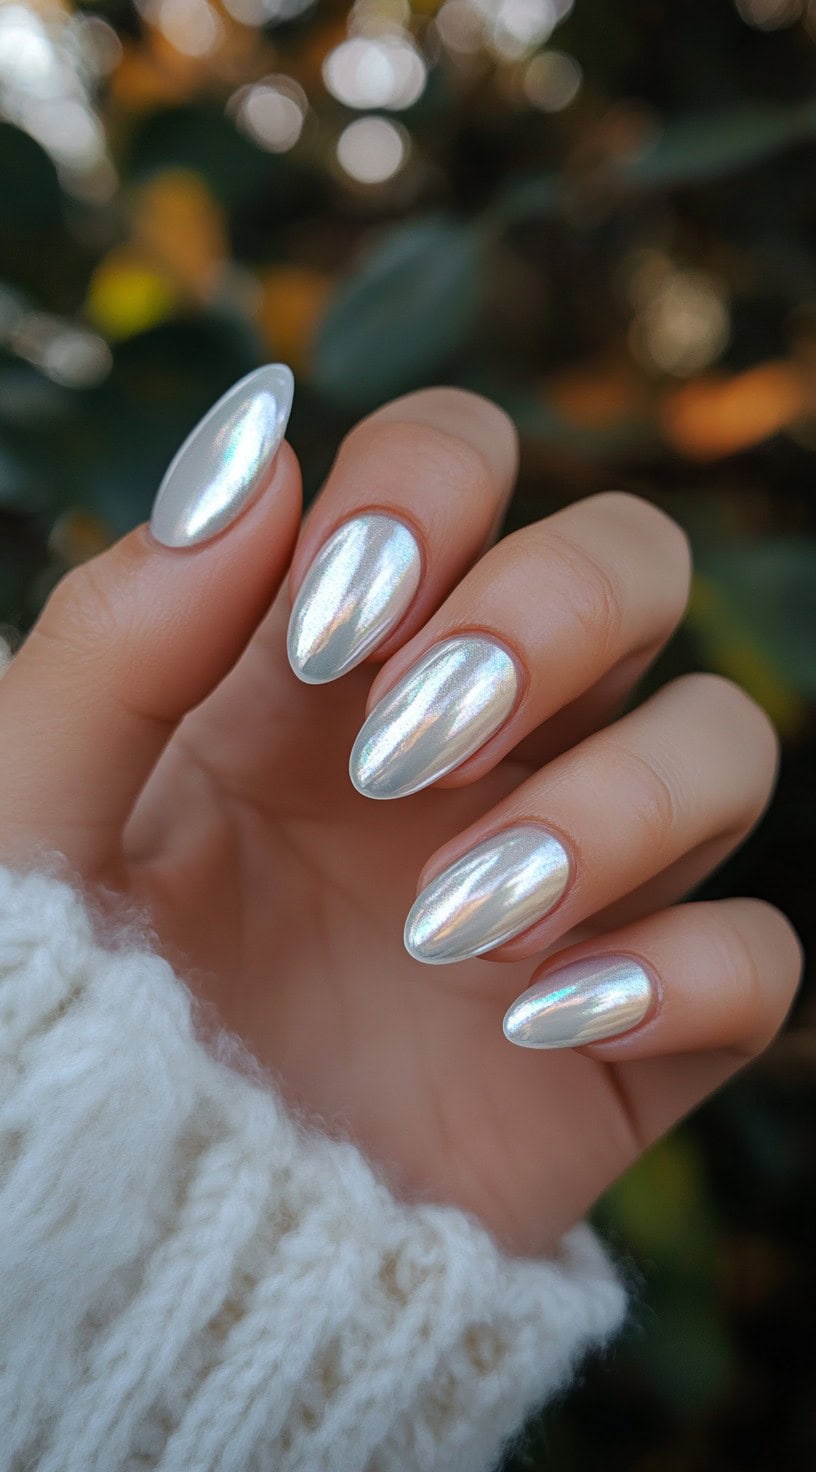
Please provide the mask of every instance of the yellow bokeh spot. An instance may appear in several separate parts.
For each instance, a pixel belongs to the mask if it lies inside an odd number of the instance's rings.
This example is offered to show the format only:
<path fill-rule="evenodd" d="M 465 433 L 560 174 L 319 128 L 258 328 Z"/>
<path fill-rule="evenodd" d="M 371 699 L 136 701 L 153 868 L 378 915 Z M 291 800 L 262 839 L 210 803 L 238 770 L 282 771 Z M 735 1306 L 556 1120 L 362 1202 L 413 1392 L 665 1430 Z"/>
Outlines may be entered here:
<path fill-rule="evenodd" d="M 178 293 L 169 277 L 147 264 L 142 256 L 126 246 L 110 252 L 96 270 L 91 280 L 86 305 L 87 314 L 96 327 L 108 338 L 117 339 L 126 338 L 156 325 L 172 312 L 178 302 Z"/>

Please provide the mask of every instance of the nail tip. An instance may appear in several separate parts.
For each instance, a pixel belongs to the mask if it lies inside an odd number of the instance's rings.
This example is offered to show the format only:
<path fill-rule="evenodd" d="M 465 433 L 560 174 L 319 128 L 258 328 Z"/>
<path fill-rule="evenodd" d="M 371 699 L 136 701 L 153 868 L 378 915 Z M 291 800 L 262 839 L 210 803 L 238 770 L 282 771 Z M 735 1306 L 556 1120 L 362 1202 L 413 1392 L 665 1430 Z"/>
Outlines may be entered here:
<path fill-rule="evenodd" d="M 403 941 L 404 948 L 410 958 L 421 964 L 425 964 L 425 959 L 420 949 L 413 945 L 405 935 Z"/>
<path fill-rule="evenodd" d="M 307 685 L 316 686 L 328 683 L 337 676 L 334 673 L 330 674 L 315 672 L 314 668 L 310 666 L 310 660 L 308 656 L 303 657 L 287 643 L 287 656 L 289 665 L 292 672 L 300 682 Z"/>
<path fill-rule="evenodd" d="M 426 949 L 420 941 L 415 938 L 413 926 L 410 921 L 406 925 L 403 936 L 404 947 L 409 956 L 420 964 L 427 965 L 444 964 L 448 958 L 435 956 Z"/>
<path fill-rule="evenodd" d="M 227 527 L 261 488 L 263 471 L 274 461 L 286 432 L 294 397 L 294 375 L 287 364 L 264 364 L 238 380 L 209 408 L 183 441 L 164 473 L 154 500 L 149 523 L 151 534 L 163 546 L 175 549 L 195 547 L 209 540 Z M 193 499 L 185 482 L 185 473 L 189 478 L 190 464 L 207 457 L 207 440 L 214 440 L 228 411 L 238 416 L 243 411 L 245 422 L 251 406 L 257 403 L 265 391 L 274 399 L 274 424 L 254 428 L 255 460 L 244 473 L 244 480 L 228 488 L 216 509 L 203 517 L 199 526 L 191 525 Z M 200 485 L 195 494 L 200 501 L 202 493 Z"/>
<path fill-rule="evenodd" d="M 506 1039 L 515 1046 L 538 1051 L 551 1050 L 572 1046 L 569 1042 L 525 1035 L 523 1024 L 516 1022 L 513 1016 L 512 1007 L 504 1019 L 502 1026 L 503 1033 Z"/>
<path fill-rule="evenodd" d="M 362 769 L 362 764 L 356 753 L 357 743 L 354 744 L 349 761 L 349 775 L 352 785 L 359 794 L 371 800 L 387 801 L 410 795 L 410 790 L 403 790 L 399 787 L 391 790 L 387 790 L 387 784 L 383 784 L 381 771 L 375 770 L 366 774 Z"/>
<path fill-rule="evenodd" d="M 370 790 L 365 778 L 361 774 L 358 765 L 355 760 L 353 751 L 349 764 L 349 777 L 352 785 L 359 795 L 368 798 L 375 798 L 379 795 Z"/>
<path fill-rule="evenodd" d="M 478 958 L 481 952 L 468 948 L 455 952 L 441 953 L 433 949 L 433 935 L 424 941 L 415 938 L 413 924 L 410 920 L 406 925 L 403 940 L 405 949 L 412 958 L 423 965 L 436 966 L 451 965 Z"/>
<path fill-rule="evenodd" d="M 295 650 L 287 649 L 290 667 L 299 680 L 306 684 L 316 686 L 329 684 L 350 672 L 362 661 L 362 657 L 358 660 L 348 659 L 333 663 L 328 663 L 315 654 L 301 654 Z"/>

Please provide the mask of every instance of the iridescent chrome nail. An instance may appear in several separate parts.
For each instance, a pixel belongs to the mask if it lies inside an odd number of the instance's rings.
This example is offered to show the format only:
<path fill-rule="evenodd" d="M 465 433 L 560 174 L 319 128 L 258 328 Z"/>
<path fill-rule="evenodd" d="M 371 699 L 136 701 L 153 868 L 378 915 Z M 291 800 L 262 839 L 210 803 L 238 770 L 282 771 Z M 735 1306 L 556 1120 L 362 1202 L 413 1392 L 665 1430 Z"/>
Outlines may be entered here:
<path fill-rule="evenodd" d="M 185 440 L 166 471 L 154 503 L 150 525 L 154 537 L 166 547 L 185 548 L 202 543 L 224 530 L 253 500 L 268 478 L 270 467 L 283 439 L 293 403 L 294 382 L 291 370 L 284 364 L 269 364 L 242 378 L 213 406 Z"/>
<path fill-rule="evenodd" d="M 394 799 L 418 792 L 449 772 L 475 752 L 503 725 L 516 704 L 520 687 L 519 673 L 510 654 L 496 641 L 484 635 L 470 634 L 450 638 L 434 646 L 373 709 L 358 735 L 350 756 L 350 774 L 353 785 L 363 795 L 377 799 Z"/>
<path fill-rule="evenodd" d="M 652 1003 L 653 990 L 650 978 L 640 963 L 623 956 L 591 956 L 550 972 L 521 995 L 508 1010 L 503 1023 L 504 1034 L 510 1042 L 529 1048 L 546 1049 L 578 1047 L 627 1032 L 644 1019 Z"/>
<path fill-rule="evenodd" d="M 293 606 L 287 636 L 287 651 L 292 670 L 303 682 L 317 684 L 334 680 L 359 664 L 403 617 L 415 596 L 421 576 L 421 553 L 415 537 L 400 520 L 382 513 L 362 513 L 339 527 L 319 551 L 307 573 Z"/>
<path fill-rule="evenodd" d="M 569 878 L 569 856 L 559 840 L 543 829 L 531 824 L 510 827 L 484 840 L 439 874 L 418 896 L 406 920 L 404 941 L 407 951 L 416 959 L 427 964 L 448 964 L 481 955 L 524 931 L 547 914 L 562 896 Z"/>

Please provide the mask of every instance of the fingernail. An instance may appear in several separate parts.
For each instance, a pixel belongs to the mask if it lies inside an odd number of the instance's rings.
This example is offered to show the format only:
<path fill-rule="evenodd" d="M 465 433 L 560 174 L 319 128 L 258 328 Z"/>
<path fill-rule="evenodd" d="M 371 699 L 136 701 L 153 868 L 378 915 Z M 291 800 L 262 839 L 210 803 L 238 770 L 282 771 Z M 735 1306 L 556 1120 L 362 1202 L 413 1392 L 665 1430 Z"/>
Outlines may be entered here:
<path fill-rule="evenodd" d="M 184 442 L 165 473 L 154 503 L 150 525 L 154 537 L 165 546 L 181 549 L 203 543 L 228 527 L 253 500 L 268 477 L 269 467 L 283 439 L 292 407 L 294 382 L 291 370 L 284 364 L 268 364 L 244 377 L 216 402 Z"/>
<path fill-rule="evenodd" d="M 551 972 L 531 987 L 514 1002 L 504 1018 L 503 1031 L 508 1040 L 522 1047 L 545 1049 L 577 1047 L 626 1032 L 640 1022 L 649 1010 L 653 995 L 651 980 L 642 966 L 627 957 L 589 957 Z"/>
<path fill-rule="evenodd" d="M 506 650 L 494 640 L 478 634 L 450 638 L 432 648 L 374 708 L 357 736 L 350 758 L 350 774 L 353 785 L 363 795 L 377 799 L 394 799 L 415 793 L 447 774 L 478 749 L 501 727 L 516 703 L 520 683 L 516 665 Z"/>
<path fill-rule="evenodd" d="M 552 835 L 533 825 L 519 825 L 486 839 L 438 875 L 418 896 L 406 920 L 404 939 L 406 949 L 416 960 L 429 964 L 453 963 L 480 955 L 523 932 L 548 912 L 565 891 L 569 875 L 569 856 L 560 842 Z"/>
<path fill-rule="evenodd" d="M 367 513 L 344 523 L 327 541 L 311 565 L 293 606 L 287 636 L 288 657 L 294 673 L 305 683 L 321 684 L 335 679 L 359 664 L 405 614 L 420 584 L 421 554 L 415 537 L 401 521 L 383 514 Z"/>

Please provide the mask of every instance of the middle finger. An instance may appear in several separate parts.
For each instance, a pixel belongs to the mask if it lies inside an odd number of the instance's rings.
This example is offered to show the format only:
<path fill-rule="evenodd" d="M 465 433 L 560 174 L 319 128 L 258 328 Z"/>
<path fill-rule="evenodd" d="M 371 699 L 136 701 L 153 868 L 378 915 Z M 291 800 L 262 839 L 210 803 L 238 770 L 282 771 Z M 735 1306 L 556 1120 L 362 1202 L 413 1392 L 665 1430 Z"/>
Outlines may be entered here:
<path fill-rule="evenodd" d="M 420 892 L 406 924 L 406 946 L 415 959 L 438 965 L 489 953 L 504 960 L 535 955 L 588 921 L 594 922 L 627 896 L 638 895 L 648 908 L 655 879 L 662 875 L 674 889 L 672 900 L 688 888 L 689 864 L 705 869 L 743 841 L 765 807 L 776 772 L 776 739 L 766 715 L 739 688 L 715 675 L 687 675 L 664 688 L 639 708 L 548 765 L 441 850 L 425 865 Z"/>
<path fill-rule="evenodd" d="M 363 795 L 380 799 L 405 797 L 445 777 L 447 786 L 462 786 L 481 778 L 533 730 L 625 662 L 660 649 L 683 614 L 688 594 L 690 562 L 686 537 L 678 526 L 650 503 L 622 493 L 607 493 L 578 503 L 498 544 L 472 569 L 429 622 L 383 667 L 370 692 L 368 717 L 354 745 L 350 765 L 352 782 Z"/>

